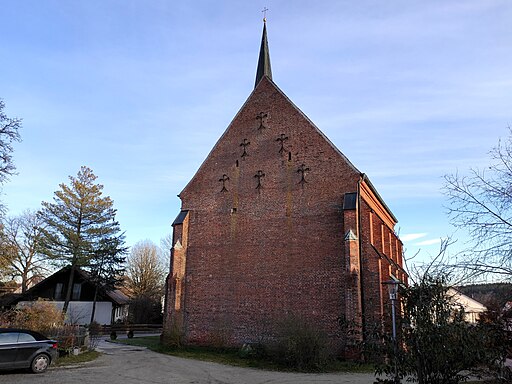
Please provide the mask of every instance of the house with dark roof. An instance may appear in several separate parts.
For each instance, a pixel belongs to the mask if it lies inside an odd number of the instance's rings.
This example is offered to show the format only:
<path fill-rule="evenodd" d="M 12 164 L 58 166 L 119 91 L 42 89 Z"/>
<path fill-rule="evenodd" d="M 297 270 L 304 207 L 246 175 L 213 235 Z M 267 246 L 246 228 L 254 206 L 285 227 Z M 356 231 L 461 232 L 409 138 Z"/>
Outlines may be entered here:
<path fill-rule="evenodd" d="M 96 303 L 94 321 L 103 324 L 109 325 L 119 321 L 123 321 L 127 318 L 128 314 L 129 297 L 123 292 L 117 289 L 113 290 L 107 290 L 97 284 L 86 271 L 76 268 L 73 282 L 72 295 L 68 309 L 66 322 L 76 324 L 90 324 L 92 312 L 95 293 L 96 293 Z M 52 301 L 58 308 L 62 309 L 63 307 L 71 270 L 69 267 L 65 267 L 40 282 L 22 294 L 6 297 L 2 302 L 2 308 L 6 309 L 18 306 L 28 305 L 32 302 L 40 299 Z"/>

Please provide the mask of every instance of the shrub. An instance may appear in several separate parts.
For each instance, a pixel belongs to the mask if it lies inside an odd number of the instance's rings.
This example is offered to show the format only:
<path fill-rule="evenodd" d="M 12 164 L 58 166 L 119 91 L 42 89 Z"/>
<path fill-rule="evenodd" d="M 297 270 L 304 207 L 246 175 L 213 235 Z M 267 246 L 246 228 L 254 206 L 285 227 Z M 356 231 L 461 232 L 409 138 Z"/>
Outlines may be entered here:
<path fill-rule="evenodd" d="M 19 308 L 11 310 L 7 316 L 10 321 L 10 326 L 20 328 L 24 328 L 40 332 L 46 335 L 51 334 L 53 329 L 60 327 L 64 324 L 64 316 L 61 310 L 59 309 L 50 301 L 38 300 L 24 305 Z"/>
<path fill-rule="evenodd" d="M 88 328 L 89 334 L 89 350 L 93 350 L 97 347 L 101 337 L 103 333 L 102 331 L 102 327 L 98 322 L 94 321 L 89 324 Z"/>
<path fill-rule="evenodd" d="M 129 319 L 132 324 L 162 324 L 163 321 L 162 316 L 162 305 L 159 297 L 153 297 L 142 295 L 131 299 L 129 307 Z"/>
<path fill-rule="evenodd" d="M 179 318 L 174 318 L 170 326 L 168 325 L 164 328 L 160 338 L 161 343 L 166 346 L 173 348 L 181 348 L 183 344 L 183 331 L 182 322 Z"/>
<path fill-rule="evenodd" d="M 333 359 L 330 349 L 327 335 L 322 331 L 312 324 L 299 317 L 290 316 L 281 322 L 278 326 L 278 337 L 275 345 L 269 348 L 269 354 L 276 362 L 289 368 L 301 371 L 320 371 L 326 368 Z"/>
<path fill-rule="evenodd" d="M 455 307 L 448 294 L 448 287 L 443 277 L 424 276 L 421 281 L 402 290 L 403 316 L 401 320 L 402 325 L 398 338 L 396 355 L 393 351 L 391 340 L 388 338 L 386 342 L 388 361 L 377 367 L 376 373 L 393 377 L 396 373 L 400 378 L 408 377 L 409 380 L 432 384 L 445 384 L 458 383 L 467 379 L 469 375 L 477 369 L 489 369 L 501 365 L 504 360 L 504 331 L 502 327 L 484 323 L 473 325 L 464 322 L 464 309 Z"/>
<path fill-rule="evenodd" d="M 87 333 L 85 327 L 76 325 L 64 325 L 57 328 L 52 329 L 48 336 L 58 341 L 58 346 L 62 353 L 63 354 L 68 354 L 73 348 L 77 347 L 81 348 L 86 346 L 87 340 Z"/>

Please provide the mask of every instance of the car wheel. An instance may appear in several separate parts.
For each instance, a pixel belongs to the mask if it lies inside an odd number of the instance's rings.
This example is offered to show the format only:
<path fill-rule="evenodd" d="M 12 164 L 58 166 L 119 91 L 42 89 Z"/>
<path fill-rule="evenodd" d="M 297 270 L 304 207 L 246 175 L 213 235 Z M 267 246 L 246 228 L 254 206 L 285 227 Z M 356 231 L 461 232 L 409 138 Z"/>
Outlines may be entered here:
<path fill-rule="evenodd" d="M 50 358 L 45 354 L 38 354 L 32 361 L 31 365 L 31 369 L 33 373 L 42 373 L 46 371 L 50 364 Z"/>

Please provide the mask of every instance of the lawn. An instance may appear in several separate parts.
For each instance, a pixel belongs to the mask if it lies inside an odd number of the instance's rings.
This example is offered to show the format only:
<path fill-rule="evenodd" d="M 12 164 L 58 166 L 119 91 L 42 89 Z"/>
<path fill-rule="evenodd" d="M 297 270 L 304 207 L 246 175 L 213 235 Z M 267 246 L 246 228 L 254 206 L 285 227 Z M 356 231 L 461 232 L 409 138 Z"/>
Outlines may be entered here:
<path fill-rule="evenodd" d="M 59 357 L 52 366 L 59 367 L 72 365 L 79 364 L 95 360 L 97 358 L 102 354 L 96 351 L 89 351 L 76 355 L 70 355 L 63 357 Z"/>
<path fill-rule="evenodd" d="M 146 347 L 153 351 L 179 357 L 219 363 L 234 366 L 256 368 L 270 370 L 289 370 L 269 360 L 255 357 L 241 357 L 238 349 L 216 349 L 204 347 L 191 347 L 173 348 L 164 346 L 160 344 L 159 336 L 151 336 L 147 337 L 137 337 L 130 339 L 121 339 L 115 340 L 115 342 L 142 347 Z M 345 362 L 335 361 L 328 367 L 327 371 L 334 372 L 373 373 L 373 366 L 368 364 L 362 364 L 350 362 Z"/>

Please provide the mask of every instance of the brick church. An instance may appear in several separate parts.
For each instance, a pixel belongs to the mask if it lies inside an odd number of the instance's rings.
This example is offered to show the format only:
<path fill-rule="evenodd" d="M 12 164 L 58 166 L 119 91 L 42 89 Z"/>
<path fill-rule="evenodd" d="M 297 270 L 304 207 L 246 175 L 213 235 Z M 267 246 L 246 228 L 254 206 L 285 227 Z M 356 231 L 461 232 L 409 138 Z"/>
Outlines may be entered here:
<path fill-rule="evenodd" d="M 358 170 L 343 154 L 273 82 L 266 30 L 264 23 L 255 88 L 195 174 L 179 195 L 182 202 L 181 211 L 173 223 L 173 248 L 171 252 L 171 267 L 166 289 L 165 328 L 179 330 L 186 344 L 211 345 L 219 341 L 232 346 L 258 342 L 275 334 L 277 323 L 288 316 L 299 318 L 322 329 L 337 347 L 344 345 L 339 323 L 343 319 L 362 328 L 383 323 L 389 312 L 389 298 L 384 282 L 394 278 L 406 283 L 407 275 L 403 268 L 402 244 L 394 230 L 397 221 L 366 175 Z"/>

